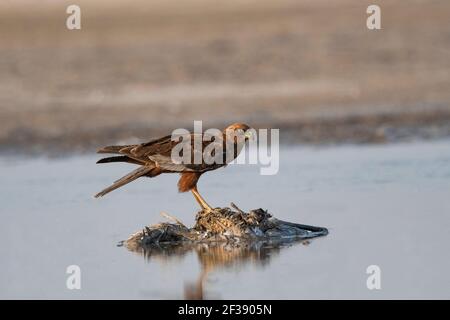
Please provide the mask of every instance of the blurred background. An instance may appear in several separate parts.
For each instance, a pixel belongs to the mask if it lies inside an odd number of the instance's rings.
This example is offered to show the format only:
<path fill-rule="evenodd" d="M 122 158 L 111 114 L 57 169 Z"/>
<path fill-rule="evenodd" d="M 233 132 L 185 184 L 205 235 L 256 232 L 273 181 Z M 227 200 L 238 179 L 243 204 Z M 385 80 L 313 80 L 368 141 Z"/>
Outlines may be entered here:
<path fill-rule="evenodd" d="M 203 120 L 206 127 L 222 127 L 231 122 L 242 121 L 257 127 L 280 128 L 282 143 L 385 142 L 416 139 L 430 139 L 450 136 L 450 2 L 446 0 L 373 1 L 357 0 L 231 0 L 222 2 L 203 0 L 142 0 L 127 2 L 115 0 L 75 1 L 81 9 L 81 30 L 67 30 L 66 25 L 66 8 L 74 1 L 56 0 L 3 0 L 0 5 L 0 151 L 51 154 L 71 152 L 90 152 L 103 144 L 136 140 L 169 133 L 178 126 L 192 129 L 193 120 Z M 381 7 L 381 30 L 368 30 L 366 7 L 374 2 Z"/>

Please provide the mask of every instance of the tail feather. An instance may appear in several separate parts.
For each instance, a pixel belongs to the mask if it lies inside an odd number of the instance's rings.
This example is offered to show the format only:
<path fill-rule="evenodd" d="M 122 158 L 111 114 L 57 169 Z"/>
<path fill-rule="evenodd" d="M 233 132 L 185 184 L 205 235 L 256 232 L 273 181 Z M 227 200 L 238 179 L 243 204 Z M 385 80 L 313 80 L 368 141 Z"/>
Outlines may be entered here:
<path fill-rule="evenodd" d="M 97 149 L 97 153 L 120 153 L 120 150 L 126 147 L 128 147 L 127 145 L 123 145 L 121 146 L 107 146 L 102 148 L 98 150 Z"/>
<path fill-rule="evenodd" d="M 95 195 L 95 198 L 101 197 L 114 190 L 126 184 L 135 180 L 140 177 L 149 173 L 155 167 L 145 166 L 141 166 L 113 183 L 113 184 Z"/>
<path fill-rule="evenodd" d="M 141 162 L 140 162 L 127 156 L 113 156 L 111 157 L 102 158 L 95 163 L 99 164 L 106 163 L 120 162 L 124 162 L 136 164 L 140 164 L 141 165 L 145 163 Z"/>

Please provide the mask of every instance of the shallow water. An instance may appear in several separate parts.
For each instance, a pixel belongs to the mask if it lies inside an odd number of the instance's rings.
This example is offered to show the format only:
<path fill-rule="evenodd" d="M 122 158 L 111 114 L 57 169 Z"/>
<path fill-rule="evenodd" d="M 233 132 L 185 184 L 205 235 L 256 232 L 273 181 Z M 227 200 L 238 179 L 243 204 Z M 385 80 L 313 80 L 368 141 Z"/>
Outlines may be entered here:
<path fill-rule="evenodd" d="M 226 206 L 232 201 L 245 210 L 261 207 L 267 209 L 280 219 L 301 223 L 329 227 L 330 234 L 325 237 L 281 247 L 264 245 L 247 248 L 231 248 L 226 246 L 194 247 L 187 250 L 158 251 L 142 254 L 128 251 L 116 244 L 144 226 L 165 220 L 158 213 L 164 210 L 191 226 L 197 206 L 191 194 L 177 194 L 176 184 L 178 175 L 161 176 L 154 180 L 141 179 L 100 199 L 91 196 L 134 166 L 125 164 L 95 165 L 96 157 L 75 157 L 50 160 L 42 158 L 17 160 L 11 157 L 0 158 L 0 191 L 2 202 L 0 210 L 0 298 L 108 298 L 179 299 L 184 297 L 289 299 L 324 298 L 450 298 L 450 260 L 448 244 L 450 240 L 450 141 L 433 142 L 373 146 L 307 147 L 285 147 L 281 149 L 280 172 L 274 176 L 260 176 L 258 166 L 231 166 L 205 175 L 200 180 L 199 189 L 206 199 L 216 206 Z M 69 290 L 66 286 L 66 267 L 77 264 L 81 269 L 81 290 Z M 381 270 L 381 290 L 369 290 L 366 285 L 368 265 L 378 265 Z"/>

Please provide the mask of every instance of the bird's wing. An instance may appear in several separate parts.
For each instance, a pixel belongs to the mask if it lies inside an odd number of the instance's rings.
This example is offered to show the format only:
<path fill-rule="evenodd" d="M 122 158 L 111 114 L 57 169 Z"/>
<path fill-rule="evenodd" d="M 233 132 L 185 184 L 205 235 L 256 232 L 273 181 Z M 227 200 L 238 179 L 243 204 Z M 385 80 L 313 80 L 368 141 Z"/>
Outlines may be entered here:
<path fill-rule="evenodd" d="M 203 141 L 203 134 L 194 134 L 190 134 L 190 140 L 171 140 L 171 143 L 159 148 L 156 152 L 147 154 L 147 157 L 152 161 L 156 163 L 156 165 L 165 170 L 173 172 L 202 172 L 216 169 L 227 164 L 213 163 L 205 163 L 202 153 L 209 144 L 214 141 Z M 172 156 L 173 148 L 176 146 L 181 147 L 179 143 L 191 143 L 181 151 L 190 153 L 190 163 L 182 162 L 175 162 Z M 201 144 L 201 148 L 196 148 L 195 143 L 196 137 Z M 194 163 L 194 159 L 201 159 L 200 163 Z M 221 146 L 220 152 L 223 154 L 223 150 Z M 179 147 L 177 151 L 181 150 Z"/>
<path fill-rule="evenodd" d="M 146 157 L 150 154 L 154 154 L 159 153 L 167 149 L 170 149 L 172 143 L 171 134 L 163 137 L 149 141 L 150 142 L 143 143 L 132 148 L 128 148 L 120 151 L 123 152 L 127 152 L 131 154 L 136 157 Z"/>
<path fill-rule="evenodd" d="M 136 145 L 114 146 L 107 147 L 100 149 L 101 153 L 116 153 L 125 155 L 132 159 L 137 160 L 141 162 L 149 162 L 148 154 L 156 154 L 165 149 L 170 148 L 171 136 L 165 136 L 160 138 L 151 140 L 151 141 Z"/>
<path fill-rule="evenodd" d="M 196 168 L 189 168 L 186 164 L 173 162 L 171 157 L 159 154 L 155 154 L 157 155 L 150 155 L 149 158 L 151 161 L 155 162 L 156 166 L 166 171 L 175 172 L 183 172 L 188 171 L 193 172 L 198 171 L 194 169 Z"/>
<path fill-rule="evenodd" d="M 168 135 L 148 142 L 137 145 L 115 146 L 106 147 L 100 150 L 103 152 L 118 153 L 126 156 L 142 163 L 154 162 L 162 169 L 171 172 L 182 172 L 186 171 L 197 172 L 202 172 L 219 168 L 227 164 L 214 163 L 210 164 L 204 162 L 202 153 L 209 144 L 213 142 L 209 140 L 203 141 L 203 134 L 191 133 L 191 134 L 175 136 Z M 175 147 L 181 143 L 188 143 L 187 147 L 183 148 L 183 152 L 190 152 L 191 163 L 175 163 L 172 158 L 172 153 Z M 196 141 L 200 141 L 202 148 L 196 148 Z M 201 163 L 193 163 L 195 159 L 201 159 Z M 223 154 L 223 148 L 219 151 Z M 193 154 L 197 152 L 201 154 Z"/>

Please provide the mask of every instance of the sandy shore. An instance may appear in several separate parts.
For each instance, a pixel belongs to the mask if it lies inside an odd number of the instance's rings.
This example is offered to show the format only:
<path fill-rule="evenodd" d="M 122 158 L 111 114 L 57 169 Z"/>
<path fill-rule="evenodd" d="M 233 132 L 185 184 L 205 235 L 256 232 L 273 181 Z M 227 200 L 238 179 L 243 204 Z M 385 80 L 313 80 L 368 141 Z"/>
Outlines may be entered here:
<path fill-rule="evenodd" d="M 29 1 L 3 2 L 0 8 L 0 151 L 38 152 L 89 151 L 102 144 L 141 139 L 170 132 L 177 127 L 191 128 L 194 120 L 205 120 L 205 126 L 220 126 L 239 120 L 257 127 L 282 128 L 282 141 L 315 143 L 332 142 L 379 142 L 450 136 L 450 33 L 448 25 L 449 2 L 444 0 L 399 2 L 377 1 L 382 9 L 382 31 L 369 31 L 365 25 L 367 1 L 250 1 L 236 0 L 212 5 L 206 0 L 182 1 L 134 1 L 125 7 L 118 1 L 77 1 L 82 9 L 82 30 L 69 32 L 65 27 L 67 1 L 44 1 L 38 7 Z"/>

